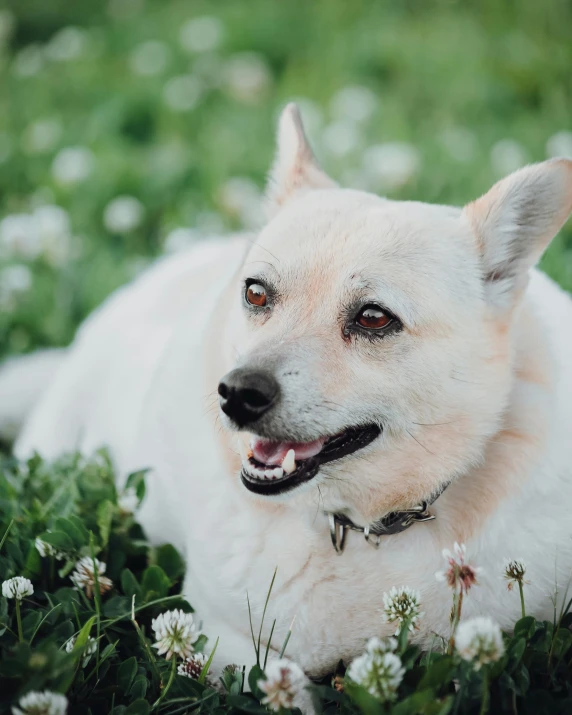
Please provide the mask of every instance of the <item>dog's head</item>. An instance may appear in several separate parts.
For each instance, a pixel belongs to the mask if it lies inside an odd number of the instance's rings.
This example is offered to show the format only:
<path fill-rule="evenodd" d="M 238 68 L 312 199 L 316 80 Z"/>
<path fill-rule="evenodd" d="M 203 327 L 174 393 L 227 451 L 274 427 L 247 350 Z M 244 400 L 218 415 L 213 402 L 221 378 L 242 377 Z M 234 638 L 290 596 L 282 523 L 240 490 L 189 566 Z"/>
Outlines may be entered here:
<path fill-rule="evenodd" d="M 486 195 L 462 209 L 420 203 L 391 201 L 363 192 L 338 188 L 320 169 L 307 142 L 297 110 L 289 104 L 280 121 L 277 158 L 271 174 L 269 193 L 272 216 L 247 254 L 236 286 L 235 302 L 229 321 L 232 370 L 220 381 L 219 392 L 224 424 L 239 433 L 243 454 L 242 482 L 248 489 L 261 495 L 305 494 L 317 484 L 329 508 L 371 519 L 426 498 L 480 460 L 485 442 L 498 428 L 511 385 L 513 352 L 511 327 L 527 284 L 527 273 L 572 210 L 572 161 L 555 160 L 524 168 L 494 186 Z"/>

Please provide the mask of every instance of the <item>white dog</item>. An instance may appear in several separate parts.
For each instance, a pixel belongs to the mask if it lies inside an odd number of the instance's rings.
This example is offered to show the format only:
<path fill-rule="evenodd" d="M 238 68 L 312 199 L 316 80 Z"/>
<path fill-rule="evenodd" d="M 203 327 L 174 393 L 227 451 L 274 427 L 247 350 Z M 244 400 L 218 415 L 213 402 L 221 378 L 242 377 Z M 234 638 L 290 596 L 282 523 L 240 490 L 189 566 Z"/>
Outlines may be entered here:
<path fill-rule="evenodd" d="M 421 591 L 423 616 L 414 637 L 424 643 L 434 632 L 448 636 L 450 593 L 433 575 L 444 565 L 440 551 L 457 541 L 467 543 L 469 557 L 485 570 L 466 601 L 464 615 L 491 614 L 508 628 L 521 611 L 518 596 L 507 591 L 503 576 L 504 557 L 523 557 L 527 564 L 526 609 L 539 617 L 550 617 L 556 584 L 564 591 L 572 565 L 572 300 L 533 266 L 572 210 L 572 161 L 554 160 L 520 169 L 464 209 L 391 201 L 359 191 L 341 189 L 320 170 L 306 140 L 296 108 L 290 104 L 283 112 L 269 192 L 272 216 L 259 235 L 211 242 L 165 260 L 113 296 L 85 323 L 15 445 L 19 457 L 36 450 L 50 458 L 76 448 L 86 453 L 107 444 L 120 473 L 153 467 L 140 518 L 153 541 L 171 541 L 184 551 L 188 567 L 184 590 L 210 638 L 221 637 L 216 662 L 250 664 L 254 658 L 247 607 L 248 592 L 257 629 L 273 570 L 277 572 L 264 635 L 276 617 L 273 653 L 296 618 L 287 654 L 312 675 L 320 675 L 361 652 L 368 637 L 396 630 L 381 619 L 383 592 L 404 584 Z"/>

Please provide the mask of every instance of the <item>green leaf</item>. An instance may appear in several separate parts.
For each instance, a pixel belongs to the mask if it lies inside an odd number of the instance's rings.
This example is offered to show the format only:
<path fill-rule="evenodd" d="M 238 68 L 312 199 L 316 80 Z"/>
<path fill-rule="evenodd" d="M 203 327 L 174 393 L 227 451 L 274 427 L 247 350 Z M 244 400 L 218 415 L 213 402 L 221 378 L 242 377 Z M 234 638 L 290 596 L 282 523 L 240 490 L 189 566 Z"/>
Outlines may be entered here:
<path fill-rule="evenodd" d="M 374 697 L 364 688 L 352 682 L 346 682 L 345 691 L 351 699 L 359 708 L 364 715 L 381 715 L 384 713 L 384 709 L 380 702 Z"/>
<path fill-rule="evenodd" d="M 122 662 L 118 669 L 117 678 L 117 684 L 123 696 L 127 695 L 131 687 L 137 672 L 138 666 L 136 657 L 133 656 Z"/>
<path fill-rule="evenodd" d="M 418 685 L 418 690 L 424 690 L 427 688 L 438 688 L 449 683 L 455 670 L 455 664 L 453 658 L 449 656 L 442 656 L 444 657 L 435 656 L 435 659 L 426 670 Z"/>
<path fill-rule="evenodd" d="M 90 636 L 91 630 L 98 616 L 92 616 L 84 625 L 80 631 L 75 642 L 73 650 L 74 653 L 83 654 L 86 645 Z"/>
<path fill-rule="evenodd" d="M 145 675 L 140 673 L 135 678 L 130 689 L 129 694 L 131 697 L 138 698 L 144 698 L 147 692 L 149 686 L 149 682 Z"/>
<path fill-rule="evenodd" d="M 108 544 L 115 507 L 113 503 L 109 500 L 104 500 L 97 506 L 97 515 L 96 519 L 102 546 L 104 547 Z"/>
<path fill-rule="evenodd" d="M 258 665 L 254 665 L 251 669 L 248 675 L 248 683 L 251 691 L 258 699 L 262 699 L 264 697 L 264 693 L 260 689 L 258 686 L 258 681 L 266 678 L 263 671 Z"/>
<path fill-rule="evenodd" d="M 54 530 L 57 532 L 63 532 L 70 538 L 76 550 L 80 550 L 81 548 L 89 543 L 89 539 L 84 538 L 84 530 L 79 528 L 69 519 L 60 517 L 55 520 L 54 525 Z"/>
<path fill-rule="evenodd" d="M 519 664 L 524 654 L 526 647 L 526 641 L 524 637 L 514 638 L 508 649 L 508 661 L 506 667 L 507 673 L 512 673 Z"/>
<path fill-rule="evenodd" d="M 121 587 L 124 595 L 130 598 L 134 595 L 136 596 L 136 601 L 142 601 L 143 597 L 142 590 L 136 578 L 130 569 L 123 569 L 120 576 Z"/>
<path fill-rule="evenodd" d="M 536 623 L 535 619 L 531 616 L 526 616 L 517 621 L 514 627 L 514 638 L 518 638 L 522 637 L 528 640 L 534 635 L 536 628 Z"/>
<path fill-rule="evenodd" d="M 127 708 L 124 715 L 148 715 L 151 709 L 150 705 L 147 701 L 142 699 L 139 699 L 132 702 Z"/>
<path fill-rule="evenodd" d="M 148 601 L 165 597 L 168 593 L 171 583 L 169 578 L 160 566 L 152 565 L 147 568 L 144 573 L 142 578 L 141 587 L 145 601 Z"/>
<path fill-rule="evenodd" d="M 70 552 L 75 550 L 74 543 L 72 539 L 64 531 L 57 531 L 47 532 L 38 537 L 43 541 L 53 546 L 60 551 Z"/>
<path fill-rule="evenodd" d="M 561 628 L 556 633 L 553 640 L 552 651 L 552 655 L 554 659 L 559 660 L 565 655 L 572 645 L 572 632 Z"/>
<path fill-rule="evenodd" d="M 144 469 L 133 473 L 128 476 L 126 483 L 126 488 L 134 488 L 140 503 L 142 501 L 145 495 L 145 479 L 146 475 L 149 471 L 149 469 Z"/>
<path fill-rule="evenodd" d="M 173 582 L 183 575 L 185 571 L 185 565 L 183 559 L 175 548 L 169 544 L 164 544 L 154 550 L 152 557 L 152 562 L 162 568 L 169 578 Z"/>

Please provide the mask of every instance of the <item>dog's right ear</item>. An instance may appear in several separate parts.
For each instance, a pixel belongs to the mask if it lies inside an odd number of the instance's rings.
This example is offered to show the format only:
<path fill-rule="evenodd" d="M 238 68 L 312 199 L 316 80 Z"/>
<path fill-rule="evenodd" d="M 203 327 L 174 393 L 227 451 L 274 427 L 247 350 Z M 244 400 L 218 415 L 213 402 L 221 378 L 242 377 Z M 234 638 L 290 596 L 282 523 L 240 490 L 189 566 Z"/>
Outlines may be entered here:
<path fill-rule="evenodd" d="M 279 121 L 277 141 L 277 153 L 268 180 L 266 192 L 269 206 L 269 213 L 273 214 L 292 197 L 300 192 L 315 189 L 336 187 L 335 182 L 328 177 L 319 166 L 305 134 L 300 113 L 296 104 L 290 103 L 283 109 Z"/>

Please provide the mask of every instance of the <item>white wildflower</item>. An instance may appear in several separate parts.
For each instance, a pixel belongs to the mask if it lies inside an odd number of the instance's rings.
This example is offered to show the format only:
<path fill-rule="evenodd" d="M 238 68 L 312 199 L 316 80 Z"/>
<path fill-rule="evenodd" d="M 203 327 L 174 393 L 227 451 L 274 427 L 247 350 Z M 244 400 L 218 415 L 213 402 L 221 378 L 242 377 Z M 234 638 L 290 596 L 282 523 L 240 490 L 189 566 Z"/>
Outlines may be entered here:
<path fill-rule="evenodd" d="M 144 208 L 141 202 L 137 198 L 130 196 L 119 196 L 108 203 L 104 211 L 103 221 L 107 230 L 113 233 L 127 233 L 137 228 L 142 222 L 144 215 Z"/>
<path fill-rule="evenodd" d="M 384 144 L 374 145 L 365 151 L 363 157 L 363 167 L 373 183 L 381 190 L 388 190 L 398 188 L 406 184 L 416 176 L 421 164 L 419 152 L 414 146 L 403 142 L 389 142 Z"/>
<path fill-rule="evenodd" d="M 168 234 L 164 240 L 163 246 L 166 253 L 174 253 L 185 250 L 195 243 L 201 236 L 201 232 L 195 229 L 185 228 L 175 228 Z"/>
<path fill-rule="evenodd" d="M 393 587 L 390 591 L 383 594 L 384 612 L 384 617 L 386 621 L 390 623 L 397 622 L 398 625 L 396 635 L 399 633 L 401 626 L 404 622 L 408 622 L 408 629 L 412 631 L 416 627 L 416 623 L 423 614 L 420 610 L 420 596 L 419 592 L 406 586 L 400 587 Z"/>
<path fill-rule="evenodd" d="M 168 81 L 163 90 L 163 98 L 171 110 L 178 112 L 187 112 L 193 110 L 200 102 L 203 92 L 202 84 L 196 76 L 189 74 L 174 77 Z"/>
<path fill-rule="evenodd" d="M 22 48 L 15 56 L 12 66 L 13 73 L 20 77 L 30 77 L 38 74 L 44 66 L 44 54 L 41 46 L 37 44 L 31 44 Z"/>
<path fill-rule="evenodd" d="M 139 499 L 137 495 L 136 491 L 133 487 L 129 487 L 122 492 L 119 497 L 117 502 L 119 507 L 121 511 L 125 513 L 132 514 L 137 510 L 139 503 Z"/>
<path fill-rule="evenodd" d="M 82 55 L 86 49 L 88 37 L 86 31 L 76 27 L 69 26 L 61 29 L 51 38 L 45 48 L 45 54 L 47 58 L 53 61 L 62 62 L 70 61 L 76 59 Z"/>
<path fill-rule="evenodd" d="M 185 658 L 183 662 L 178 665 L 177 672 L 181 676 L 193 679 L 198 680 L 208 660 L 207 654 L 199 653 L 192 653 L 189 657 Z M 207 682 L 209 679 L 210 669 L 207 674 Z"/>
<path fill-rule="evenodd" d="M 0 270 L 0 308 L 7 311 L 13 310 L 16 306 L 18 296 L 27 292 L 32 287 L 32 274 L 27 265 L 15 264 L 6 267 Z"/>
<path fill-rule="evenodd" d="M 349 119 L 357 122 L 361 122 L 369 120 L 375 111 L 378 103 L 377 97 L 373 91 L 366 87 L 360 86 L 348 86 L 338 91 L 333 97 L 330 104 L 330 108 L 333 116 L 340 119 Z"/>
<path fill-rule="evenodd" d="M 224 35 L 224 29 L 222 23 L 217 18 L 210 16 L 201 16 L 203 17 L 194 18 L 186 22 L 182 27 L 179 35 L 181 47 L 190 53 L 196 53 L 210 51 L 217 49 L 221 43 Z"/>
<path fill-rule="evenodd" d="M 4 217 L 0 222 L 0 254 L 8 257 L 17 256 L 21 256 L 28 259 L 33 259 L 41 253 L 41 244 L 34 219 L 30 214 L 11 214 Z"/>
<path fill-rule="evenodd" d="M 341 119 L 326 126 L 323 131 L 321 140 L 325 150 L 331 155 L 337 157 L 343 157 L 355 151 L 360 143 L 361 139 L 360 131 L 358 126 L 353 120 L 347 119 Z"/>
<path fill-rule="evenodd" d="M 262 701 L 270 710 L 277 711 L 283 709 L 299 708 L 304 712 L 308 711 L 303 707 L 307 704 L 308 696 L 305 689 L 309 681 L 301 668 L 295 663 L 287 659 L 282 658 L 270 662 L 265 670 L 266 680 L 258 680 L 258 686 L 266 694 Z"/>
<path fill-rule="evenodd" d="M 55 180 L 62 185 L 71 185 L 82 182 L 91 174 L 94 166 L 94 156 L 90 149 L 80 146 L 62 148 L 55 157 L 52 163 L 51 168 L 52 174 Z"/>
<path fill-rule="evenodd" d="M 63 715 L 67 712 L 68 700 L 64 695 L 45 690 L 41 692 L 37 691 L 31 691 L 21 698 L 18 703 L 19 707 L 13 707 L 12 710 L 13 715 Z"/>
<path fill-rule="evenodd" d="M 52 265 L 59 266 L 63 265 L 69 257 L 71 245 L 71 227 L 69 215 L 62 207 L 56 205 L 48 204 L 35 209 L 32 215 L 38 235 L 42 254 Z"/>
<path fill-rule="evenodd" d="M 502 139 L 495 144 L 491 150 L 491 163 L 495 172 L 498 176 L 503 176 L 512 172 L 524 166 L 528 161 L 528 156 L 526 151 L 522 145 L 513 139 Z"/>
<path fill-rule="evenodd" d="M 352 661 L 347 672 L 347 677 L 352 681 L 362 686 L 373 696 L 383 701 L 390 701 L 395 699 L 397 691 L 405 672 L 400 658 L 394 651 L 397 645 L 396 639 L 385 639 L 373 638 L 368 642 L 365 653 Z"/>
<path fill-rule="evenodd" d="M 473 585 L 478 585 L 477 576 L 483 572 L 482 568 L 473 566 L 465 561 L 466 555 L 466 545 L 455 542 L 453 552 L 445 548 L 442 552 L 442 557 L 447 560 L 448 568 L 445 570 L 436 572 L 435 576 L 438 581 L 445 582 L 452 589 L 467 593 Z"/>
<path fill-rule="evenodd" d="M 460 126 L 451 126 L 442 131 L 439 138 L 442 145 L 453 160 L 459 163 L 467 163 L 474 159 L 478 150 L 478 144 L 475 135 L 467 128 Z"/>
<path fill-rule="evenodd" d="M 131 53 L 129 59 L 129 66 L 134 73 L 143 76 L 152 76 L 157 75 L 164 71 L 169 61 L 170 54 L 169 49 L 165 43 L 155 40 L 149 40 L 138 45 Z"/>
<path fill-rule="evenodd" d="M 54 118 L 43 118 L 35 121 L 28 125 L 24 133 L 22 140 L 22 144 L 25 151 L 30 154 L 42 154 L 51 150 L 59 140 L 62 134 L 62 127 L 60 122 Z"/>
<path fill-rule="evenodd" d="M 243 226 L 247 228 L 253 228 L 259 225 L 263 215 L 262 200 L 262 195 L 256 184 L 251 179 L 244 177 L 232 177 L 225 182 L 220 189 L 219 194 L 219 200 L 224 210 L 231 216 L 240 220 Z"/>
<path fill-rule="evenodd" d="M 2 595 L 6 598 L 10 599 L 13 598 L 20 601 L 27 596 L 31 596 L 34 592 L 33 584 L 30 580 L 24 577 L 18 576 L 8 579 L 2 583 Z"/>
<path fill-rule="evenodd" d="M 84 590 L 89 599 L 93 597 L 96 585 L 96 578 L 94 568 L 94 561 L 97 571 L 97 578 L 99 585 L 100 594 L 103 594 L 112 588 L 113 584 L 111 580 L 104 575 L 106 570 L 106 564 L 89 556 L 84 556 L 76 563 L 74 572 L 70 576 L 71 581 L 78 590 Z"/>
<path fill-rule="evenodd" d="M 39 538 L 35 538 L 35 546 L 37 550 L 42 558 L 49 557 L 53 557 L 57 560 L 62 560 L 66 558 L 66 554 L 58 550 L 50 544 L 44 541 Z"/>
<path fill-rule="evenodd" d="M 225 83 L 228 91 L 235 100 L 246 103 L 257 103 L 267 91 L 272 81 L 272 76 L 269 68 L 264 58 L 256 53 L 241 53 L 233 56 L 228 60 L 225 70 Z"/>
<path fill-rule="evenodd" d="M 201 634 L 196 627 L 192 614 L 176 609 L 164 613 L 152 620 L 152 628 L 155 633 L 156 643 L 152 646 L 158 650 L 159 655 L 164 655 L 168 661 L 173 655 L 186 659 L 194 652 L 194 646 Z"/>
<path fill-rule="evenodd" d="M 97 651 L 97 640 L 91 637 L 89 637 L 84 647 L 82 655 L 82 668 L 85 668 L 89 662 L 91 658 Z M 71 653 L 75 646 L 77 639 L 75 635 L 65 643 L 65 649 L 67 653 Z"/>
<path fill-rule="evenodd" d="M 560 131 L 549 138 L 546 144 L 546 148 L 547 156 L 551 158 L 562 157 L 572 159 L 572 131 Z"/>
<path fill-rule="evenodd" d="M 508 582 L 508 588 L 510 591 L 515 583 L 525 584 L 524 578 L 527 569 L 525 561 L 522 559 L 507 559 L 505 562 L 504 576 Z"/>
<path fill-rule="evenodd" d="M 489 617 L 477 617 L 460 623 L 457 628 L 455 636 L 455 648 L 463 660 L 473 661 L 476 671 L 482 666 L 499 660 L 504 655 L 504 646 L 500 626 Z"/>

